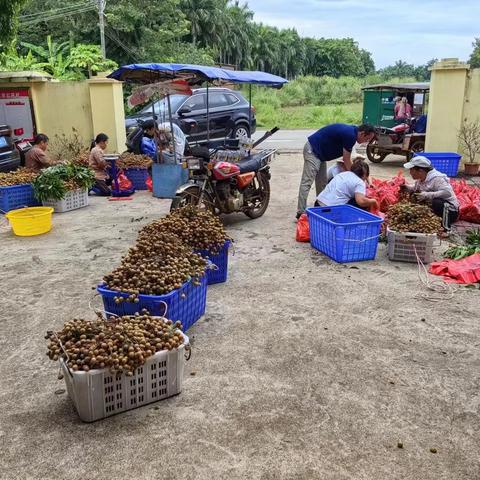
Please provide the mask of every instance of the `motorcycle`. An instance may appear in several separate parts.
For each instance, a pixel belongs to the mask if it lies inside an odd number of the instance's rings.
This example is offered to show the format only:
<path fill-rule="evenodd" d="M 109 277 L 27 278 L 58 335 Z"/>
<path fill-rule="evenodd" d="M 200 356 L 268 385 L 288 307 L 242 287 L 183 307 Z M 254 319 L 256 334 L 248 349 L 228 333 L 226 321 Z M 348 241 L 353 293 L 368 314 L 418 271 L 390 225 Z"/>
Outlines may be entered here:
<path fill-rule="evenodd" d="M 376 137 L 367 145 L 366 153 L 369 160 L 374 163 L 379 163 L 383 161 L 388 154 L 393 154 L 406 155 L 408 159 L 414 153 L 423 152 L 425 143 L 425 134 L 415 134 L 416 118 L 413 118 L 391 128 L 379 127 L 375 127 Z"/>
<path fill-rule="evenodd" d="M 206 147 L 191 147 L 191 156 L 185 158 L 184 167 L 188 168 L 190 180 L 178 189 L 171 205 L 171 210 L 190 204 L 198 206 L 217 214 L 226 214 L 240 212 L 253 219 L 261 217 L 267 210 L 270 198 L 270 164 L 275 152 L 274 148 L 263 150 L 247 158 L 234 163 L 215 160 L 221 147 L 210 149 Z M 255 147 L 279 129 L 275 128 L 267 133 L 251 147 Z"/>

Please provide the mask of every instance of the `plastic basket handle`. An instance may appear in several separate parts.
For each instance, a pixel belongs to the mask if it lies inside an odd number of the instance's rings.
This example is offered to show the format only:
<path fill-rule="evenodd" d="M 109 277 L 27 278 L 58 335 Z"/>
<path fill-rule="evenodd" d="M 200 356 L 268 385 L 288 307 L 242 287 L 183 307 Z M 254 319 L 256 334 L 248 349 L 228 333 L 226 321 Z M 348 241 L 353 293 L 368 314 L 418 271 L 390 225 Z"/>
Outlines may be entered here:
<path fill-rule="evenodd" d="M 98 293 L 97 293 L 93 295 L 93 296 L 89 301 L 88 305 L 91 310 L 95 313 L 98 314 L 100 313 L 115 317 L 119 318 L 119 315 L 118 315 L 114 313 L 108 312 L 102 309 L 98 309 L 98 308 L 92 306 L 92 302 L 95 298 L 96 297 L 101 295 Z"/>
<path fill-rule="evenodd" d="M 68 364 L 70 362 L 70 358 L 63 344 L 60 339 L 54 331 L 53 334 L 58 342 L 62 351 L 64 352 L 65 358 L 64 363 L 69 374 L 73 379 L 73 374 Z"/>
<path fill-rule="evenodd" d="M 435 242 L 433 244 L 434 247 L 438 247 L 442 245 L 442 239 L 438 237 L 437 237 Z M 416 240 L 420 237 L 416 235 L 405 235 L 405 238 L 409 240 Z M 438 244 L 437 242 L 438 240 Z"/>
<path fill-rule="evenodd" d="M 159 304 L 163 304 L 165 309 L 163 316 L 166 317 L 168 309 L 168 305 L 165 301 L 161 300 L 157 301 L 154 301 L 154 303 Z"/>
<path fill-rule="evenodd" d="M 379 234 L 374 236 L 359 240 L 357 239 L 343 239 L 344 242 L 348 242 L 361 243 L 371 240 L 376 239 L 381 237 L 381 234 Z"/>

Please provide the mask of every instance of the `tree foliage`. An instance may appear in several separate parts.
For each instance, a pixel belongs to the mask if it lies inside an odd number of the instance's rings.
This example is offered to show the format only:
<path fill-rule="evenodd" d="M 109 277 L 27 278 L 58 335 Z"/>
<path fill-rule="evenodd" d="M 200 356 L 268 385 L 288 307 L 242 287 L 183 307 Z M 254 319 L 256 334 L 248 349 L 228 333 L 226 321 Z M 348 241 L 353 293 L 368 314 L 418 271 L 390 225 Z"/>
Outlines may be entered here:
<path fill-rule="evenodd" d="M 17 29 L 18 21 L 18 15 L 26 0 L 0 0 L 0 43 L 9 43 L 14 37 Z"/>
<path fill-rule="evenodd" d="M 108 0 L 105 11 L 107 55 L 119 64 L 138 62 L 187 61 L 209 64 L 230 64 L 242 69 L 260 69 L 291 78 L 301 75 L 345 75 L 364 76 L 372 72 L 374 65 L 370 53 L 362 49 L 351 39 L 315 39 L 301 38 L 294 28 L 281 29 L 253 22 L 253 14 L 247 4 L 236 0 Z M 98 13 L 94 8 L 78 15 L 74 12 L 79 0 L 28 0 L 22 15 L 38 16 L 35 22 L 22 21 L 19 32 L 20 41 L 39 46 L 49 34 L 59 44 L 68 41 L 74 44 L 99 44 Z M 67 12 L 61 18 L 47 14 L 60 10 Z"/>
<path fill-rule="evenodd" d="M 322 38 L 301 38 L 295 28 L 282 29 L 254 22 L 253 13 L 244 0 L 107 0 L 105 14 L 105 31 L 108 57 L 120 64 L 146 62 L 175 62 L 213 64 L 229 64 L 241 69 L 260 69 L 292 79 L 302 75 L 341 77 L 345 76 L 365 78 L 375 72 L 375 66 L 370 52 L 363 49 L 351 38 L 336 39 Z M 15 15 L 20 5 L 24 4 L 19 30 L 19 53 L 28 65 L 28 48 L 25 44 L 42 45 L 49 34 L 56 44 L 60 45 L 68 41 L 78 49 L 73 51 L 78 58 L 78 53 L 91 58 L 96 53 L 78 45 L 99 45 L 98 13 L 92 0 L 89 9 L 78 14 L 79 0 L 0 0 L 0 5 L 7 2 L 11 13 L 14 4 L 16 9 L 9 19 L 13 29 L 15 22 Z M 414 77 L 421 81 L 430 79 L 429 69 L 433 60 L 424 65 L 416 66 L 401 60 L 378 71 L 384 80 L 399 77 Z M 480 66 L 480 39 L 476 39 L 471 59 L 471 64 Z M 82 71 L 93 73 L 98 62 L 93 63 L 87 59 L 80 60 Z M 65 12 L 63 16 L 55 15 L 57 11 Z M 79 69 L 79 64 L 77 59 L 74 64 Z M 31 48 L 34 58 L 37 53 Z"/>
<path fill-rule="evenodd" d="M 31 70 L 45 72 L 56 78 L 64 80 L 76 80 L 84 78 L 86 73 L 90 76 L 95 72 L 111 70 L 118 65 L 113 61 L 102 57 L 99 46 L 80 44 L 75 46 L 70 42 L 57 43 L 48 35 L 45 46 L 32 44 L 28 42 L 22 42 L 22 49 L 28 49 L 27 54 L 20 54 L 15 41 L 11 42 L 10 47 L 0 54 L 0 70 L 9 71 L 18 71 Z"/>
<path fill-rule="evenodd" d="M 480 37 L 477 37 L 472 44 L 473 48 L 473 50 L 468 62 L 472 68 L 480 68 Z"/>
<path fill-rule="evenodd" d="M 78 45 L 70 49 L 69 58 L 71 67 L 75 69 L 87 71 L 90 78 L 94 72 L 95 73 L 102 71 L 114 70 L 117 66 L 116 62 L 102 57 L 100 47 L 96 45 L 92 45 L 78 44 Z"/>
<path fill-rule="evenodd" d="M 430 79 L 431 73 L 429 69 L 433 66 L 434 63 L 438 61 L 436 58 L 432 59 L 424 65 L 416 66 L 408 63 L 401 60 L 396 61 L 394 65 L 389 66 L 379 70 L 378 72 L 384 79 L 388 80 L 392 78 L 403 77 L 413 77 L 420 81 L 429 81 Z"/>

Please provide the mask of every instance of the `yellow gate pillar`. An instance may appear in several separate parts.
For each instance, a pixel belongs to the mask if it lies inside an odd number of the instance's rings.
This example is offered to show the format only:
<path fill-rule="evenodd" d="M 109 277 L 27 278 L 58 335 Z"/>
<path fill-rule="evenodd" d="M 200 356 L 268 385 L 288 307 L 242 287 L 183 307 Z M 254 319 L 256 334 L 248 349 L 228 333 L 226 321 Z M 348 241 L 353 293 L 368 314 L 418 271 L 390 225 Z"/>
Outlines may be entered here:
<path fill-rule="evenodd" d="M 122 83 L 111 79 L 103 78 L 95 78 L 88 81 L 89 85 L 93 128 L 95 137 L 99 133 L 106 133 L 109 137 L 109 142 L 108 151 L 121 153 L 126 150 L 125 116 Z"/>
<path fill-rule="evenodd" d="M 430 152 L 458 152 L 458 140 L 457 136 L 463 120 L 464 101 L 468 80 L 469 65 L 454 58 L 443 60 L 434 64 L 431 77 L 428 110 L 428 119 L 425 151 Z"/>

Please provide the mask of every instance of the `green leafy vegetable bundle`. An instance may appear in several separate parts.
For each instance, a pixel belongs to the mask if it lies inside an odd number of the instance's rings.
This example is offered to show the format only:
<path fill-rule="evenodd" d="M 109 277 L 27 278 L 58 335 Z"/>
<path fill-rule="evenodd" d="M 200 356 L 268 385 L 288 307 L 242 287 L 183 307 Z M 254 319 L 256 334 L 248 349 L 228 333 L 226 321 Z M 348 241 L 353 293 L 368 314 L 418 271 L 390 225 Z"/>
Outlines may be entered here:
<path fill-rule="evenodd" d="M 54 200 L 62 200 L 69 191 L 80 189 L 90 189 L 95 182 L 94 172 L 88 167 L 72 163 L 66 163 L 55 165 L 43 170 L 32 183 L 35 196 L 39 201 Z"/>
<path fill-rule="evenodd" d="M 467 235 L 465 245 L 458 245 L 450 247 L 445 253 L 443 257 L 458 260 L 473 255 L 480 252 L 480 229 L 473 230 L 467 231 Z"/>

